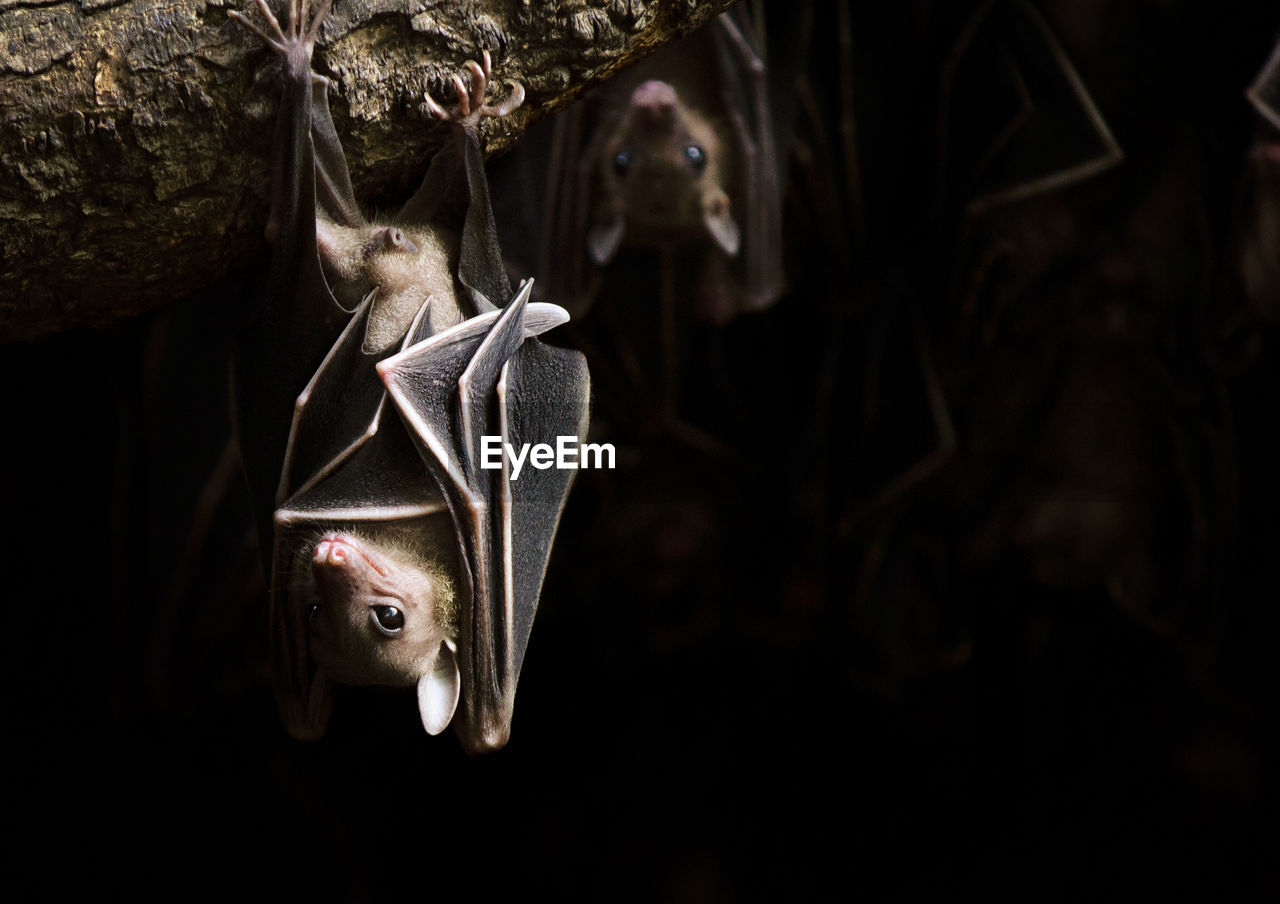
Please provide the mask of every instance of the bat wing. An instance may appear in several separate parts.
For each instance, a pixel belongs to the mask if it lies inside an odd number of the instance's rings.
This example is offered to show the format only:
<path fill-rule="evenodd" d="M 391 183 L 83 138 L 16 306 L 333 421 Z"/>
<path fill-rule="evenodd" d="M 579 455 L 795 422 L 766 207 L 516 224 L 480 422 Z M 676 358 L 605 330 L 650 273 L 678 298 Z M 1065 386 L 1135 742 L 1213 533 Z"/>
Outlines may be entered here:
<path fill-rule="evenodd" d="M 400 419 L 389 411 L 390 403 L 375 368 L 380 357 L 363 352 L 365 328 L 373 299 L 370 295 L 355 314 L 298 399 L 293 420 L 275 520 L 277 527 L 320 521 L 388 521 L 430 514 L 443 508 L 443 500 L 434 481 L 423 477 L 422 462 Z M 429 336 L 429 299 L 420 309 L 400 345 L 401 352 Z"/>
<path fill-rule="evenodd" d="M 302 490 L 276 511 L 270 622 L 272 672 L 278 704 L 290 735 L 303 739 L 317 739 L 324 731 L 330 711 L 328 684 L 318 671 L 309 651 L 307 627 L 304 622 L 307 601 L 295 598 L 296 569 L 310 567 L 310 559 L 297 553 L 313 548 L 318 525 L 402 521 L 447 513 L 448 506 L 435 481 L 424 472 L 423 461 L 398 416 L 385 410 L 385 398 L 375 428 L 319 479 Z"/>
<path fill-rule="evenodd" d="M 580 276 L 571 257 L 586 226 L 571 223 L 564 211 L 573 194 L 565 189 L 566 177 L 579 163 L 578 148 L 570 133 L 580 134 L 583 108 L 590 102 L 584 99 L 548 118 L 531 124 L 522 135 L 518 151 L 490 162 L 488 174 L 492 187 L 493 210 L 502 238 L 505 265 L 508 273 L 537 274 L 532 301 L 553 299 L 577 319 L 586 309 L 574 303 L 579 294 L 568 274 Z"/>
<path fill-rule="evenodd" d="M 743 310 L 761 310 L 771 305 L 786 290 L 782 258 L 781 212 L 782 183 L 773 117 L 774 113 L 764 56 L 762 28 L 753 20 L 745 6 L 740 5 L 716 18 L 712 26 L 723 100 L 738 142 L 743 244 L 738 254 L 743 266 Z"/>
<path fill-rule="evenodd" d="M 1273 128 L 1280 129 L 1280 43 L 1277 43 L 1266 63 L 1246 92 L 1247 97 L 1258 112 Z"/>
<path fill-rule="evenodd" d="M 447 217 L 456 208 L 461 208 L 462 223 L 457 278 L 469 291 L 471 306 L 463 311 L 467 317 L 497 310 L 498 301 L 511 297 L 511 288 L 504 265 L 491 204 L 482 151 L 474 125 L 463 125 L 463 139 L 443 146 L 433 158 L 421 187 L 399 212 L 397 219 L 403 222 L 427 225 Z"/>
<path fill-rule="evenodd" d="M 1047 23 L 1030 3 L 987 0 L 964 28 L 943 69 L 940 120 L 940 158 L 946 168 L 941 180 L 951 196 L 963 198 L 971 215 L 1089 178 L 1121 162 L 1123 154 L 1094 101 Z"/>
<path fill-rule="evenodd" d="M 516 476 L 504 455 L 499 469 L 482 468 L 482 436 L 496 436 L 511 444 L 555 443 L 557 436 L 585 436 L 589 387 L 585 361 L 579 353 L 544 346 L 531 338 L 569 318 L 557 305 L 527 303 L 532 286 L 528 281 L 504 309 L 473 318 L 413 346 L 377 366 L 392 399 L 444 493 L 455 522 L 471 585 L 471 603 L 463 608 L 458 645 L 463 688 L 458 734 L 466 747 L 474 752 L 502 747 L 509 733 L 515 689 L 554 533 L 572 476 L 570 471 L 526 469 Z"/>
<path fill-rule="evenodd" d="M 347 226 L 361 223 L 343 154 L 331 118 L 325 92 L 327 82 L 312 73 L 309 57 L 285 62 L 283 87 L 274 140 L 272 175 L 272 210 L 267 232 L 275 241 L 264 300 L 258 318 L 241 333 L 234 366 L 236 428 L 262 537 L 271 537 L 271 512 L 290 488 L 286 465 L 292 418 L 298 396 L 306 389 L 351 318 L 335 299 L 322 272 L 316 232 L 318 214 Z M 270 544 L 263 542 L 264 555 Z"/>
<path fill-rule="evenodd" d="M 478 140 L 470 136 L 463 143 L 463 170 L 469 201 L 460 238 L 458 279 L 468 288 L 476 306 L 475 313 L 482 313 L 493 310 L 498 303 L 511 297 L 511 288 L 503 262 L 496 229 L 484 166 L 484 159 Z"/>
<path fill-rule="evenodd" d="M 590 390 L 589 374 L 583 354 L 535 342 L 526 342 L 504 367 L 498 387 L 501 434 L 514 448 L 539 443 L 555 444 L 559 436 L 586 437 Z M 508 556 L 503 568 L 510 577 L 514 610 L 512 675 L 519 675 L 559 517 L 574 472 L 552 468 L 544 470 L 526 467 L 517 480 L 504 480 L 505 545 Z"/>
<path fill-rule="evenodd" d="M 359 307 L 296 399 L 285 456 L 275 502 L 278 507 L 288 498 L 303 492 L 321 480 L 367 437 L 376 431 L 385 392 L 374 373 L 375 357 L 364 353 L 362 346 L 373 298 L 371 294 Z"/>
<path fill-rule="evenodd" d="M 288 731 L 297 738 L 314 739 L 323 733 L 331 708 L 328 682 L 318 673 L 309 651 L 304 602 L 294 598 L 295 569 L 309 567 L 309 561 L 298 559 L 298 551 L 310 549 L 319 523 L 393 522 L 445 513 L 448 507 L 435 480 L 424 473 L 423 462 L 399 417 L 394 414 L 375 368 L 377 358 L 362 351 L 366 323 L 373 299 L 369 296 L 353 316 L 297 399 L 278 494 L 281 501 L 274 512 L 270 626 L 272 671 L 277 700 Z M 427 337 L 429 301 L 422 306 L 401 344 L 402 350 Z"/>
<path fill-rule="evenodd" d="M 356 200 L 343 150 L 331 117 L 325 88 L 329 82 L 325 79 L 312 94 L 311 140 L 313 146 L 317 204 L 327 219 L 342 226 L 353 227 L 366 225 Z"/>

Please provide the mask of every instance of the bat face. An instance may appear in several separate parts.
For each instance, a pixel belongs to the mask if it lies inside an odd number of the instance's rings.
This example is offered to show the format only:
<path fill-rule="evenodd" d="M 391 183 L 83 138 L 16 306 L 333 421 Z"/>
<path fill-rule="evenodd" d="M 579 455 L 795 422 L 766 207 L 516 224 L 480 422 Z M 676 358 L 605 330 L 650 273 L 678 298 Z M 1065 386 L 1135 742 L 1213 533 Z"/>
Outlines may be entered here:
<path fill-rule="evenodd" d="M 311 647 L 318 665 L 337 681 L 358 685 L 371 684 L 402 685 L 413 684 L 435 657 L 444 640 L 456 640 L 457 622 L 452 580 L 437 567 L 428 569 L 378 547 L 374 541 L 362 540 L 353 534 L 329 531 L 315 545 L 311 558 L 311 576 L 315 595 L 307 616 Z"/>
<path fill-rule="evenodd" d="M 310 556 L 310 569 L 297 568 L 301 586 L 295 587 L 290 605 L 304 606 L 310 655 L 320 673 L 332 682 L 355 685 L 417 686 L 423 726 L 437 735 L 452 719 L 461 686 L 456 654 L 459 626 L 455 576 L 446 566 L 452 558 L 445 549 L 423 549 L 420 542 L 423 531 L 402 535 L 418 545 L 400 546 L 392 536 L 366 531 L 327 531 L 313 544 L 303 547 L 300 554 Z M 448 532 L 447 541 L 453 536 L 447 521 L 440 525 Z"/>
<path fill-rule="evenodd" d="M 743 313 L 769 308 L 783 293 L 781 207 L 783 172 L 774 122 L 775 102 L 764 54 L 764 21 L 742 3 L 689 36 L 671 44 L 627 70 L 540 129 L 536 125 L 522 139 L 520 150 L 498 165 L 499 211 L 513 272 L 536 274 L 539 296 L 563 305 L 576 317 L 585 315 L 602 292 L 614 297 L 618 285 L 632 286 L 618 253 L 624 245 L 680 260 L 691 277 L 676 289 L 699 319 L 721 324 Z M 802 29 L 785 15 L 782 30 L 798 34 Z M 778 91 L 777 106 L 788 107 L 790 91 Z"/>
<path fill-rule="evenodd" d="M 588 236 L 589 247 L 598 265 L 610 261 L 619 244 L 654 245 L 664 242 L 695 242 L 711 236 L 729 256 L 738 252 L 738 227 L 731 214 L 729 197 L 723 186 L 728 174 L 723 150 L 724 143 L 711 121 L 682 103 L 675 87 L 665 81 L 651 80 L 640 84 L 633 92 L 616 131 L 603 142 L 597 163 L 601 184 L 597 221 Z"/>

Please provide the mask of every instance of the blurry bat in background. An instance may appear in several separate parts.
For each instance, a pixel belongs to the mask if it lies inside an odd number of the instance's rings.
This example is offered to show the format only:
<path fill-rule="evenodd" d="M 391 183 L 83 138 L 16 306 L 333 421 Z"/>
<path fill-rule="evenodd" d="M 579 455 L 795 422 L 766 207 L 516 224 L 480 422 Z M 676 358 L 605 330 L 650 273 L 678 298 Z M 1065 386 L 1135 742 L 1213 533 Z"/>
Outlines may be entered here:
<path fill-rule="evenodd" d="M 1265 65 L 1247 90 L 1246 95 L 1259 114 L 1269 123 L 1272 128 L 1280 132 L 1280 43 L 1277 43 Z"/>
<path fill-rule="evenodd" d="M 1240 265 L 1244 288 L 1255 314 L 1272 323 L 1280 322 L 1280 43 L 1277 43 L 1266 63 L 1245 94 L 1261 119 L 1258 136 L 1250 150 L 1244 203 L 1248 212 L 1240 252 Z"/>
<path fill-rule="evenodd" d="M 986 0 L 964 26 L 944 64 L 940 89 L 938 210 L 959 212 L 963 224 L 959 273 L 959 312 L 986 345 L 993 342 L 1011 303 L 1090 237 L 1079 227 L 1072 189 L 1121 164 L 1125 155 L 1049 23 L 1027 0 Z"/>
<path fill-rule="evenodd" d="M 538 168 L 547 175 L 543 223 L 528 226 L 527 256 L 537 252 L 536 271 L 548 296 L 561 300 L 575 316 L 587 311 L 601 287 L 601 271 L 631 248 L 650 248 L 700 259 L 699 276 L 691 294 L 682 289 L 680 304 L 693 304 L 700 319 L 722 324 L 742 313 L 767 308 L 783 293 L 780 199 L 781 179 L 760 24 L 741 5 L 685 39 L 672 44 L 628 70 L 554 120 L 542 160 L 524 146 L 520 152 L 529 162 L 521 180 Z"/>
<path fill-rule="evenodd" d="M 452 723 L 464 746 L 473 753 L 503 746 L 508 738 L 515 690 L 552 541 L 573 472 L 549 469 L 521 475 L 480 468 L 480 436 L 494 435 L 515 446 L 586 433 L 589 379 L 582 355 L 543 345 L 532 337 L 568 319 L 556 305 L 529 304 L 530 282 L 513 297 L 496 240 L 478 136 L 479 117 L 503 115 L 521 104 L 524 91 L 517 85 L 501 105 L 484 104 L 491 63 L 466 63 L 467 75 L 454 77 L 459 106 L 448 113 L 426 96 L 428 110 L 451 124 L 455 139 L 437 154 L 418 193 L 388 222 L 369 222 L 359 211 L 326 99 L 327 79 L 311 71 L 312 54 L 329 2 L 307 23 L 305 0 L 290 0 L 284 27 L 259 0 L 265 28 L 235 11 L 230 14 L 284 58 L 282 98 L 277 127 L 268 236 L 275 248 L 263 308 L 240 342 L 234 369 L 235 420 L 264 550 L 270 547 L 272 660 L 277 699 L 291 734 L 316 738 L 327 726 L 333 682 L 416 687 L 423 726 L 434 735 Z"/>
<path fill-rule="evenodd" d="M 1081 181 L 1119 164 L 1124 155 L 1067 55 L 1043 16 L 1027 0 L 987 0 L 966 24 L 944 64 L 941 83 L 939 134 L 940 185 L 953 186 L 947 195 L 962 197 L 970 215 Z"/>

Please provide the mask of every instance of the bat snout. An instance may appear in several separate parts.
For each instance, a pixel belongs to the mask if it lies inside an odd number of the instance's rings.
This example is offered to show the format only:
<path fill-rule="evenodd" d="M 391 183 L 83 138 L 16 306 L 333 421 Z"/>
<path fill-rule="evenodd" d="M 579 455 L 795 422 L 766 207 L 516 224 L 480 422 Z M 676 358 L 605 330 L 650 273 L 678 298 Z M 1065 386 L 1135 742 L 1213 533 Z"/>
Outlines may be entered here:
<path fill-rule="evenodd" d="M 631 97 L 631 105 L 641 123 L 655 129 L 669 130 L 674 126 L 677 101 L 677 96 L 674 88 L 666 82 L 650 80 L 637 87 Z"/>
<path fill-rule="evenodd" d="M 312 573 L 316 587 L 323 601 L 349 600 L 373 591 L 375 585 L 380 586 L 391 580 L 386 562 L 356 537 L 331 532 L 324 535 L 316 544 L 312 553 Z"/>
<path fill-rule="evenodd" d="M 654 109 L 673 109 L 676 102 L 676 93 L 674 87 L 665 81 L 657 80 L 649 80 L 638 86 L 633 93 L 631 101 L 633 106 Z"/>
<path fill-rule="evenodd" d="M 351 554 L 350 544 L 341 535 L 331 534 L 321 539 L 317 544 L 313 556 L 313 567 L 317 568 L 332 567 L 344 567 Z"/>
<path fill-rule="evenodd" d="M 312 571 L 317 587 L 323 596 L 335 594 L 346 595 L 353 584 L 358 581 L 361 561 L 360 551 L 349 538 L 331 532 L 317 542 L 312 554 Z"/>

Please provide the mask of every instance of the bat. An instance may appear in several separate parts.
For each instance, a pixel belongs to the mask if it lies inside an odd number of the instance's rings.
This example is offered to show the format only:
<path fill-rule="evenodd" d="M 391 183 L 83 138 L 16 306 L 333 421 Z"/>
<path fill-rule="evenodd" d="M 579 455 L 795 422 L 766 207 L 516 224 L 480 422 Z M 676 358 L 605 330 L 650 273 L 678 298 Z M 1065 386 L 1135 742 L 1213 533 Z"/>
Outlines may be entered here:
<path fill-rule="evenodd" d="M 561 115 L 519 152 L 527 162 L 513 180 L 537 179 L 537 170 L 545 174 L 542 223 L 529 225 L 526 253 L 549 296 L 562 300 L 575 316 L 586 313 L 601 289 L 603 272 L 634 249 L 659 249 L 698 257 L 701 276 L 680 301 L 694 305 L 700 318 L 717 324 L 770 306 L 784 291 L 781 251 L 781 177 L 762 35 L 741 6 L 628 70 Z"/>
<path fill-rule="evenodd" d="M 1277 43 L 1267 61 L 1247 90 L 1246 96 L 1255 109 L 1273 129 L 1280 130 L 1280 43 Z"/>
<path fill-rule="evenodd" d="M 1270 322 L 1280 319 L 1280 188 L 1280 43 L 1276 44 L 1269 58 L 1247 90 L 1246 96 L 1262 121 L 1247 162 L 1246 223 L 1238 254 L 1243 287 L 1255 314 Z"/>
<path fill-rule="evenodd" d="M 1014 314 L 1008 306 L 1086 238 L 1076 225 L 1075 190 L 1121 163 L 1126 156 L 1046 18 L 1027 0 L 986 0 L 966 22 L 944 62 L 940 86 L 938 200 L 939 224 L 956 206 L 964 213 L 955 287 L 964 335 L 989 346 Z"/>
<path fill-rule="evenodd" d="M 1042 15 L 1027 0 L 986 0 L 963 28 L 944 63 L 941 79 L 939 133 L 939 186 L 951 184 L 971 215 L 1083 181 L 1119 164 L 1125 156 L 1073 64 Z"/>
<path fill-rule="evenodd" d="M 421 187 L 394 218 L 370 222 L 360 211 L 326 100 L 328 79 L 312 70 L 313 48 L 331 3 L 325 1 L 308 24 L 306 0 L 291 0 L 282 26 L 263 0 L 255 0 L 266 26 L 236 11 L 229 14 L 284 59 L 281 102 L 276 128 L 268 238 L 274 246 L 265 296 L 257 318 L 243 333 L 233 365 L 235 423 L 264 548 L 270 548 L 272 667 L 277 703 L 291 735 L 316 739 L 327 726 L 334 682 L 415 687 L 423 728 L 435 735 L 450 725 L 470 753 L 501 748 L 509 736 L 515 691 L 555 530 L 573 472 L 553 469 L 513 476 L 506 458 L 498 470 L 482 467 L 481 436 L 498 436 L 512 446 L 586 434 L 590 385 L 582 355 L 544 345 L 534 337 L 569 319 L 563 308 L 530 300 L 531 280 L 513 293 L 502 263 L 478 138 L 479 117 L 506 115 L 524 100 L 517 83 L 501 104 L 484 103 L 492 67 L 487 53 L 454 78 L 459 103 L 448 111 L 426 94 L 427 112 L 450 123 L 453 139 L 434 157 Z"/>
<path fill-rule="evenodd" d="M 682 380 L 718 395 L 717 410 L 741 410 L 724 367 L 716 329 L 741 315 L 769 308 L 786 289 L 782 263 L 780 133 L 788 95 L 772 85 L 776 72 L 765 64 L 762 18 L 737 8 L 623 72 L 580 102 L 525 134 L 518 151 L 499 163 L 494 175 L 500 221 L 512 272 L 534 272 L 545 295 L 588 322 L 572 330 L 574 344 L 585 351 L 599 380 L 598 405 L 608 412 L 611 398 L 627 411 L 624 421 L 639 431 L 667 434 L 716 454 L 732 454 L 720 440 L 681 416 Z M 793 30 L 790 18 L 769 34 L 786 63 Z"/>
<path fill-rule="evenodd" d="M 1059 247 L 1049 248 L 1044 260 L 1034 259 L 1036 231 L 1025 224 L 1048 219 L 1039 211 L 1028 213 L 1037 201 L 1047 209 L 1061 200 L 1062 191 L 1096 176 L 1123 161 L 1123 153 L 1089 91 L 1049 23 L 1033 5 L 1023 0 L 984 0 L 973 7 L 944 51 L 939 77 L 933 228 L 938 245 L 951 241 L 952 211 L 960 212 L 959 260 L 954 277 L 959 284 L 962 325 L 972 329 L 973 311 L 992 312 L 976 325 L 986 333 L 1000 326 L 1001 301 L 1018 294 L 1011 289 L 980 309 L 977 300 L 1004 256 L 1015 258 L 1004 267 L 1029 280 L 1057 258 Z M 823 72 L 839 85 L 822 104 L 806 82 L 801 85 L 815 139 L 810 209 L 823 216 L 813 231 L 830 256 L 840 255 L 838 242 L 847 243 L 863 284 L 877 283 L 866 275 L 883 264 L 863 247 L 869 236 L 859 162 L 852 85 L 850 4 L 838 4 L 832 21 L 823 23 L 823 39 L 839 48 L 839 64 Z M 958 387 L 944 385 L 932 355 L 939 333 L 930 334 L 929 319 L 910 296 L 877 299 L 870 293 L 858 331 L 868 336 L 862 447 L 871 447 L 885 435 L 878 399 L 890 365 L 885 353 L 900 308 L 910 317 L 918 372 L 935 438 L 928 452 L 852 508 L 845 517 L 850 526 L 880 512 L 941 471 L 960 448 L 947 396 Z M 833 339 L 818 397 L 826 399 L 843 394 L 836 389 L 842 348 Z M 841 120 L 829 140 L 824 122 L 831 107 L 840 110 Z M 1005 238 L 1010 231 L 1026 248 Z M 852 315 L 836 312 L 836 323 Z M 841 187 L 847 195 L 840 210 Z"/>

